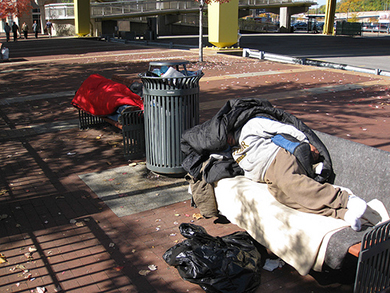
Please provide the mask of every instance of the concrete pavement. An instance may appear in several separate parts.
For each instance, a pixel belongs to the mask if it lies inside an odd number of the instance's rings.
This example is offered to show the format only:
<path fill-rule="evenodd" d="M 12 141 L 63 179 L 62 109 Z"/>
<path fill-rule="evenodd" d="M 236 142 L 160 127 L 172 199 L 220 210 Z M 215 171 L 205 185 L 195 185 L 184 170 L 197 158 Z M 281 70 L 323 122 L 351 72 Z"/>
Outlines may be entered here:
<path fill-rule="evenodd" d="M 164 178 L 148 178 L 145 172 L 138 177 L 128 176 L 129 183 L 125 183 L 122 177 L 131 174 L 128 162 L 123 159 L 121 133 L 109 126 L 79 132 L 76 124 L 77 112 L 70 104 L 72 94 L 91 73 L 99 73 L 108 78 L 116 74 L 125 77 L 135 77 L 146 70 L 150 61 L 179 58 L 189 60 L 191 70 L 202 68 L 205 74 L 200 83 L 200 122 L 210 119 L 229 98 L 258 97 L 269 99 L 274 105 L 294 114 L 315 129 L 390 152 L 390 79 L 386 77 L 352 72 L 207 53 L 202 64 L 197 63 L 199 53 L 195 50 L 101 42 L 91 39 L 41 38 L 10 43 L 11 59 L 0 64 L 0 151 L 0 232 L 0 251 L 9 261 L 0 265 L 0 285 L 5 292 L 29 292 L 42 285 L 50 292 L 61 289 L 66 292 L 203 292 L 199 286 L 183 281 L 175 269 L 166 265 L 161 256 L 169 248 L 183 240 L 178 231 L 178 224 L 191 221 L 202 226 L 212 235 L 221 236 L 240 230 L 236 225 L 219 223 L 215 218 L 197 220 L 192 216 L 199 211 L 192 207 L 184 190 L 181 201 L 130 214 L 122 212 L 132 204 L 130 196 L 123 196 L 127 184 L 139 182 L 133 189 L 151 191 L 144 187 L 150 184 L 157 186 L 156 196 Z M 286 264 L 282 269 L 271 272 L 262 270 L 262 283 L 256 292 L 352 292 L 353 268 L 347 267 L 340 271 L 328 271 L 302 276 Z M 102 174 L 98 181 L 110 187 L 108 202 L 81 178 L 96 173 Z M 29 259 L 25 254 L 30 247 L 37 249 Z M 156 265 L 158 270 L 150 271 L 148 265 Z"/>

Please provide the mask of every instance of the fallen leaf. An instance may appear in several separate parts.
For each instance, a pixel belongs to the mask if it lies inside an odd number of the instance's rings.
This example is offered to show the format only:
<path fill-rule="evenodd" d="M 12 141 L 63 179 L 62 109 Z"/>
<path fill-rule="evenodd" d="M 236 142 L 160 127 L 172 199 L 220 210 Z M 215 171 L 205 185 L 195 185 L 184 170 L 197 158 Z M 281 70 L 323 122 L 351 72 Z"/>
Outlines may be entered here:
<path fill-rule="evenodd" d="M 38 250 L 34 247 L 29 247 L 29 249 L 28 249 L 30 253 L 36 252 Z"/>
<path fill-rule="evenodd" d="M 125 266 L 118 266 L 113 268 L 117 271 L 121 271 L 124 267 Z"/>
<path fill-rule="evenodd" d="M 15 267 L 15 269 L 19 269 L 23 271 L 27 271 L 28 273 L 28 270 L 26 270 L 25 266 L 20 264 L 17 264 Z"/>
<path fill-rule="evenodd" d="M 8 190 L 7 189 L 3 189 L 1 190 L 0 191 L 0 196 L 4 195 L 8 193 Z"/>
<path fill-rule="evenodd" d="M 148 275 L 151 271 L 149 270 L 140 270 L 139 273 L 140 275 L 144 276 Z"/>
<path fill-rule="evenodd" d="M 199 213 L 194 213 L 193 216 L 194 219 L 198 220 L 203 218 L 203 216 Z"/>
<path fill-rule="evenodd" d="M 7 259 L 5 255 L 4 254 L 0 254 L 0 265 L 2 263 L 6 263 L 7 261 Z"/>
<path fill-rule="evenodd" d="M 45 293 L 46 292 L 46 288 L 44 287 L 36 287 L 36 289 L 37 293 Z"/>

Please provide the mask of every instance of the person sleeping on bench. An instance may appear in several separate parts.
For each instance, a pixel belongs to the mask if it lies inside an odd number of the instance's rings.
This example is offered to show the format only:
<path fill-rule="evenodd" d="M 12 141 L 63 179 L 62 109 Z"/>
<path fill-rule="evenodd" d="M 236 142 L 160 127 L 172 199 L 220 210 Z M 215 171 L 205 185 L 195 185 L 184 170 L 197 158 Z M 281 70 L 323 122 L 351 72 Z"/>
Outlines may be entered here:
<path fill-rule="evenodd" d="M 193 205 L 198 207 L 202 215 L 206 217 L 218 216 L 218 209 L 214 194 L 214 184 L 220 179 L 244 175 L 256 182 L 263 182 L 268 184 L 268 189 L 275 199 L 289 207 L 305 212 L 327 216 L 345 220 L 356 232 L 362 228 L 360 219 L 366 210 L 366 202 L 345 188 L 335 187 L 331 184 L 334 176 L 331 159 L 326 147 L 310 128 L 296 117 L 280 109 L 275 108 L 267 100 L 251 98 L 246 99 L 233 99 L 227 102 L 213 118 L 184 132 L 181 141 L 181 148 L 185 156 L 182 167 L 189 173 L 185 176 L 190 185 L 190 191 L 193 196 Z M 235 145 L 234 152 L 222 159 L 218 158 L 230 145 Z M 321 160 L 322 169 L 314 173 L 312 165 Z"/>
<path fill-rule="evenodd" d="M 292 125 L 285 124 L 267 117 L 258 116 L 248 120 L 240 129 L 234 132 L 228 132 L 227 141 L 232 148 L 232 157 L 244 171 L 244 176 L 256 182 L 266 183 L 269 191 L 280 203 L 292 208 L 304 212 L 311 213 L 345 220 L 356 232 L 362 228 L 360 219 L 363 215 L 367 206 L 364 200 L 342 188 L 336 187 L 329 183 L 322 183 L 315 180 L 316 174 L 313 166 L 320 166 L 321 156 L 316 147 L 312 145 L 304 134 Z"/>

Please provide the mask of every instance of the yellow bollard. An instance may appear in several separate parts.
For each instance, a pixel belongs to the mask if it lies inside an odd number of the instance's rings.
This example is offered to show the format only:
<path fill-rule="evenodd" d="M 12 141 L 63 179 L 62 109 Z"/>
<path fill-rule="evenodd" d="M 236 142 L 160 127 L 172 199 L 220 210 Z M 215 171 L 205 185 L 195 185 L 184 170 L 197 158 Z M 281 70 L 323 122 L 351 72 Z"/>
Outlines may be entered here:
<path fill-rule="evenodd" d="M 90 0 L 74 0 L 74 4 L 75 24 L 75 31 L 76 35 L 80 36 L 84 36 L 90 34 Z"/>
<path fill-rule="evenodd" d="M 238 0 L 231 0 L 227 3 L 223 3 L 213 2 L 208 5 L 208 38 L 209 42 L 219 48 L 224 48 L 236 44 L 238 40 Z"/>

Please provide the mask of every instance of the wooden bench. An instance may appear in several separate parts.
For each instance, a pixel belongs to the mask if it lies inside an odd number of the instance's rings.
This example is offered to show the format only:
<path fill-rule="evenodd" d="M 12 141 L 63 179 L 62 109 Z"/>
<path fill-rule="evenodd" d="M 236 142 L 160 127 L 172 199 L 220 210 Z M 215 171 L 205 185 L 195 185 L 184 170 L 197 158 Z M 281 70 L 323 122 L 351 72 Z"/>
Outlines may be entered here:
<path fill-rule="evenodd" d="M 121 130 L 123 136 L 124 156 L 126 160 L 144 158 L 145 154 L 145 143 L 144 120 L 144 111 L 136 107 L 130 106 L 123 110 L 120 114 L 118 121 L 113 120 L 107 117 L 102 117 L 93 115 L 77 107 L 79 114 L 79 129 L 84 130 L 89 129 L 90 127 L 108 123 Z M 111 79 L 112 80 L 123 84 L 130 88 L 133 83 L 141 80 L 131 75 L 113 75 Z"/>
<path fill-rule="evenodd" d="M 365 227 L 359 232 L 355 232 L 350 227 L 333 230 L 327 225 L 334 225 L 324 217 L 312 215 L 309 221 L 296 211 L 287 211 L 285 206 L 279 207 L 272 196 L 265 196 L 266 188 L 239 176 L 220 180 L 215 188 L 215 193 L 220 211 L 228 220 L 246 230 L 259 242 L 287 262 L 301 272 L 307 271 L 307 266 L 312 266 L 311 249 L 313 244 L 312 240 L 318 240 L 322 230 L 330 229 L 338 232 L 323 234 L 325 240 L 325 235 L 329 236 L 326 241 L 322 241 L 320 248 L 322 252 L 315 257 L 331 269 L 340 269 L 348 253 L 357 257 L 357 269 L 355 281 L 355 292 L 378 292 L 390 287 L 390 220 L 374 227 Z M 353 193 L 369 202 L 376 199 L 382 202 L 387 211 L 390 211 L 390 152 L 384 151 L 323 133 L 315 132 L 327 147 L 331 156 L 335 173 L 334 184 L 352 189 Z M 288 234 L 291 228 L 295 228 L 292 233 Z M 389 219 L 386 214 L 382 220 Z M 314 219 L 314 216 L 325 219 Z M 303 258 L 302 251 L 306 253 Z"/>

